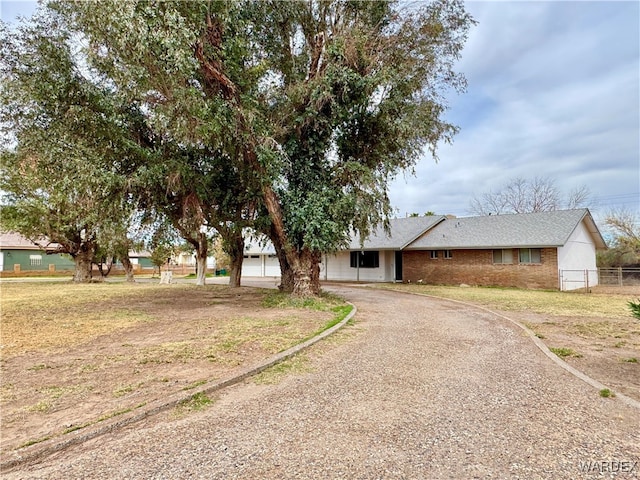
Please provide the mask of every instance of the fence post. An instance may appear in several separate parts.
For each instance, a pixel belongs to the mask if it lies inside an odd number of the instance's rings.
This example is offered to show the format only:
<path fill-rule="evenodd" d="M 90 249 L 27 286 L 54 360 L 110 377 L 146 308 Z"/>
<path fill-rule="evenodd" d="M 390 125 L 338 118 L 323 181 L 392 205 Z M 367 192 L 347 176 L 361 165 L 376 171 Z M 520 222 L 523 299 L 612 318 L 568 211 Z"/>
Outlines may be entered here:
<path fill-rule="evenodd" d="M 585 293 L 589 293 L 589 274 L 588 270 L 584 270 L 585 280 Z"/>
<path fill-rule="evenodd" d="M 618 267 L 618 282 L 619 286 L 623 286 L 622 269 L 622 267 Z"/>

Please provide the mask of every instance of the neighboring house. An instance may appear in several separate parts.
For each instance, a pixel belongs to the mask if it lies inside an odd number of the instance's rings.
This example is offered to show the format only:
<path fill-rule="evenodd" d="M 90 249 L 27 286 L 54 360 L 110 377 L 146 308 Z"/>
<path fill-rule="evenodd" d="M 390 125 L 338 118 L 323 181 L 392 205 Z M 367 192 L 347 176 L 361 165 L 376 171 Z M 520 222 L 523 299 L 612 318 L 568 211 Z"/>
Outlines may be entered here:
<path fill-rule="evenodd" d="M 9 232 L 7 233 L 0 233 L 0 272 L 13 272 L 17 273 L 25 271 L 67 271 L 74 270 L 75 266 L 73 259 L 70 256 L 62 254 L 47 254 L 39 245 L 35 244 L 17 233 Z"/>
<path fill-rule="evenodd" d="M 75 270 L 75 263 L 70 255 L 57 253 L 47 253 L 39 245 L 35 244 L 21 235 L 13 232 L 0 234 L 0 272 L 11 272 L 15 273 L 26 272 L 50 272 L 71 271 Z M 149 252 L 129 252 L 130 258 L 135 270 L 153 268 Z M 57 245 L 53 244 L 47 246 L 54 251 Z M 122 268 L 122 264 L 118 262 L 115 267 Z M 43 246 L 47 243 L 43 241 Z"/>
<path fill-rule="evenodd" d="M 596 251 L 607 247 L 588 209 L 559 211 L 460 218 L 441 216 L 411 217 L 391 220 L 389 235 L 380 227 L 361 244 L 359 238 L 353 238 L 348 250 L 323 256 L 321 268 L 321 280 L 386 282 L 399 281 L 430 284 L 458 284 L 568 290 L 597 285 Z M 271 244 L 265 246 L 249 245 L 245 253 L 244 276 L 278 276 L 277 260 Z"/>

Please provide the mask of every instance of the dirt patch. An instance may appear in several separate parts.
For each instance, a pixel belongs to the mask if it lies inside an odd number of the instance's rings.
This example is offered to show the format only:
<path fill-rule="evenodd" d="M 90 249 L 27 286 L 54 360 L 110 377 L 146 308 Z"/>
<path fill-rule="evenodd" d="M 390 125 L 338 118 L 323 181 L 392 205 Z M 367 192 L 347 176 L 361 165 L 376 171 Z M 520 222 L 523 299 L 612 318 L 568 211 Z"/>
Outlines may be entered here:
<path fill-rule="evenodd" d="M 466 288 L 446 286 L 393 285 L 389 288 L 447 298 L 484 306 L 522 323 L 535 332 L 552 351 L 556 351 L 566 362 L 612 389 L 640 401 L 640 321 L 632 316 L 627 302 L 640 299 L 640 286 L 591 286 L 589 294 L 582 291 L 567 292 L 493 288 Z"/>
<path fill-rule="evenodd" d="M 551 316 L 527 312 L 508 311 L 503 313 L 527 326 L 553 351 L 557 351 L 566 362 L 612 389 L 640 401 L 640 322 L 628 319 L 597 317 Z"/>
<path fill-rule="evenodd" d="M 336 316 L 329 306 L 269 308 L 264 301 L 269 292 L 252 288 L 232 289 L 214 286 L 202 288 L 175 285 L 164 288 L 135 285 L 135 296 L 117 292 L 116 298 L 102 291 L 99 303 L 67 305 L 62 313 L 53 298 L 50 310 L 58 310 L 53 319 L 37 313 L 46 338 L 30 341 L 21 338 L 18 313 L 21 307 L 7 307 L 11 336 L 3 331 L 3 358 L 0 366 L 3 380 L 0 391 L 2 426 L 1 450 L 7 451 L 81 428 L 87 424 L 109 418 L 140 407 L 148 402 L 179 391 L 192 389 L 204 383 L 227 375 L 296 344 L 314 334 Z M 129 313 L 126 323 L 114 321 L 112 328 L 103 324 L 111 312 L 120 312 L 123 308 Z M 94 320 L 100 327 L 92 331 L 83 312 L 97 308 L 104 313 Z M 33 319 L 24 318 L 24 323 L 34 327 Z M 58 320 L 67 312 L 67 321 Z M 60 328 L 51 327 L 57 321 Z"/>

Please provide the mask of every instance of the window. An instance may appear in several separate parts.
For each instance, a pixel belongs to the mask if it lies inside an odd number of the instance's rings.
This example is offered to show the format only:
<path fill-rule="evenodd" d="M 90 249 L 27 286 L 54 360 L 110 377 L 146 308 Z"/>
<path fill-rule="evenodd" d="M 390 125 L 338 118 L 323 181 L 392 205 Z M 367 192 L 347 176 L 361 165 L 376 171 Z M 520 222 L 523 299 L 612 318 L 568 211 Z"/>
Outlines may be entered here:
<path fill-rule="evenodd" d="M 42 255 L 30 255 L 30 265 L 33 266 L 38 266 L 42 265 Z"/>
<path fill-rule="evenodd" d="M 451 259 L 452 257 L 452 251 L 450 250 L 444 250 L 443 253 L 443 257 L 446 259 Z"/>
<path fill-rule="evenodd" d="M 379 268 L 379 251 L 366 251 L 362 252 L 354 251 L 350 255 L 350 264 L 351 268 Z"/>
<path fill-rule="evenodd" d="M 497 249 L 499 250 L 493 250 L 493 264 L 513 264 L 513 255 L 511 249 L 501 249 L 503 250 Z"/>
<path fill-rule="evenodd" d="M 430 258 L 433 259 L 437 259 L 438 257 L 437 251 L 435 250 L 431 250 L 430 253 Z"/>
<path fill-rule="evenodd" d="M 519 249 L 519 263 L 524 263 L 541 264 L 541 249 Z"/>

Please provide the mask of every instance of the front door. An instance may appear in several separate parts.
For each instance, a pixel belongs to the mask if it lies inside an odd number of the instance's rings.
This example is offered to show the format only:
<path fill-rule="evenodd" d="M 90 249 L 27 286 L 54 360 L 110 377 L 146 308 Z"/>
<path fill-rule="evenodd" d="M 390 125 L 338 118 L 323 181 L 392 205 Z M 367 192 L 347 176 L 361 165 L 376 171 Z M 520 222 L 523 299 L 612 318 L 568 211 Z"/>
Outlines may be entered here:
<path fill-rule="evenodd" d="M 395 280 L 398 281 L 402 281 L 402 252 L 400 251 L 396 251 L 395 254 Z"/>

